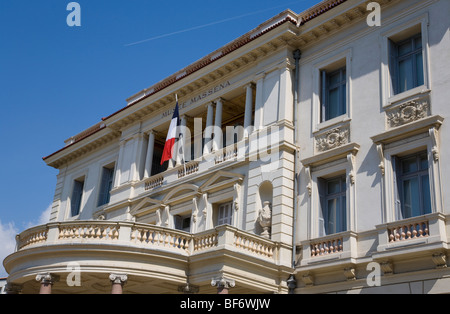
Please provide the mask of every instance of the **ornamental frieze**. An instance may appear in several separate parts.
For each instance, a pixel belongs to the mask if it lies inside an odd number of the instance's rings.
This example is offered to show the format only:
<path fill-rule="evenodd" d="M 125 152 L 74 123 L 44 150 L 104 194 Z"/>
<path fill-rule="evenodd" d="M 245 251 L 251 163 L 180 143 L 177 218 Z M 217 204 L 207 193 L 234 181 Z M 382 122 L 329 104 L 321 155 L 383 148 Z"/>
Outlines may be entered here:
<path fill-rule="evenodd" d="M 350 143 L 350 130 L 348 125 L 330 130 L 323 134 L 316 136 L 315 140 L 316 142 L 316 152 L 324 152 L 344 145 Z"/>
<path fill-rule="evenodd" d="M 388 110 L 386 115 L 387 119 L 387 127 L 390 128 L 398 127 L 406 124 L 412 122 L 422 119 L 429 116 L 429 112 L 430 106 L 427 98 L 423 99 L 410 101 L 400 105 Z"/>

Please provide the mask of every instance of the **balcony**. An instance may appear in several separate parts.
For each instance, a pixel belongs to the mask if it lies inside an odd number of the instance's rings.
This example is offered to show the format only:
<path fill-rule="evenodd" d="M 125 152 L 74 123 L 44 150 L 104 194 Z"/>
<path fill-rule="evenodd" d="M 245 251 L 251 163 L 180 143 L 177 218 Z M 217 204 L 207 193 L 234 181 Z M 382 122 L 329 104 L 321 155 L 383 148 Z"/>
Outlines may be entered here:
<path fill-rule="evenodd" d="M 378 242 L 377 251 L 374 256 L 377 258 L 385 258 L 400 255 L 409 255 L 433 251 L 437 251 L 447 249 L 446 216 L 440 213 L 434 213 L 426 215 L 389 223 L 387 223 L 376 226 L 378 233 Z"/>
<path fill-rule="evenodd" d="M 287 280 L 290 270 L 290 247 L 235 228 L 228 225 L 224 225 L 196 234 L 145 224 L 129 222 L 95 221 L 74 221 L 70 222 L 51 223 L 26 230 L 17 236 L 17 251 L 6 258 L 4 264 L 10 275 L 9 281 L 25 285 L 29 294 L 39 291 L 34 279 L 38 273 L 50 272 L 63 278 L 68 273 L 67 266 L 69 262 L 78 262 L 85 284 L 82 291 L 66 286 L 63 279 L 55 285 L 55 293 L 97 293 L 106 292 L 108 273 L 127 273 L 129 278 L 126 289 L 133 293 L 176 293 L 179 286 L 187 282 L 200 287 L 200 293 L 214 293 L 210 283 L 212 278 L 222 273 L 236 281 L 236 294 L 243 291 L 255 293 L 275 292 L 286 292 L 287 286 L 282 287 L 279 283 L 280 272 L 285 274 Z M 260 268 L 260 274 L 248 278 L 248 273 L 241 271 L 247 267 Z M 143 281 L 155 283 L 152 287 L 142 287 Z M 102 290 L 99 284 L 103 279 Z"/>
<path fill-rule="evenodd" d="M 300 266 L 304 269 L 316 268 L 325 263 L 329 265 L 347 263 L 352 263 L 357 256 L 357 233 L 350 231 L 330 235 L 316 239 L 309 240 L 301 242 L 302 250 L 302 259 Z"/>

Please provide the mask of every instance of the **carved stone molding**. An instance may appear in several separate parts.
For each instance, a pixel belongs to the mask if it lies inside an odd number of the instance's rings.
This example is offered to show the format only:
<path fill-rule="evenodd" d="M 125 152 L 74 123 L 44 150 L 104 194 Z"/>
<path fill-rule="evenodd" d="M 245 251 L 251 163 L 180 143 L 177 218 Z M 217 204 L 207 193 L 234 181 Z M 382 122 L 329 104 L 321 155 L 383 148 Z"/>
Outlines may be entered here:
<path fill-rule="evenodd" d="M 211 280 L 211 285 L 214 287 L 223 288 L 227 289 L 235 287 L 235 281 L 232 279 L 226 278 L 222 276 L 218 277 Z"/>
<path fill-rule="evenodd" d="M 392 262 L 388 261 L 385 261 L 380 263 L 381 268 L 384 274 L 385 275 L 387 276 L 395 274 L 394 273 L 394 266 Z"/>
<path fill-rule="evenodd" d="M 430 108 L 428 98 L 424 98 L 422 99 L 409 101 L 403 104 L 394 107 L 386 111 L 387 125 L 388 128 L 393 128 L 401 126 L 411 122 L 419 120 L 429 116 Z"/>
<path fill-rule="evenodd" d="M 356 280 L 356 271 L 354 267 L 349 267 L 344 269 L 344 274 L 347 280 L 347 281 L 351 281 Z"/>
<path fill-rule="evenodd" d="M 436 266 L 436 268 L 447 268 L 447 257 L 445 253 L 436 253 L 432 255 L 432 259 Z"/>
<path fill-rule="evenodd" d="M 181 292 L 185 294 L 195 294 L 199 292 L 199 286 L 193 285 L 192 286 L 189 282 L 183 285 L 180 285 L 178 288 L 178 292 Z"/>
<path fill-rule="evenodd" d="M 310 273 L 305 273 L 307 274 L 303 274 L 301 278 L 302 278 L 303 283 L 307 286 L 313 286 L 314 284 L 314 276 Z"/>
<path fill-rule="evenodd" d="M 344 145 L 350 143 L 350 129 L 348 125 L 333 129 L 322 134 L 315 136 L 316 150 L 318 152 L 324 152 Z"/>

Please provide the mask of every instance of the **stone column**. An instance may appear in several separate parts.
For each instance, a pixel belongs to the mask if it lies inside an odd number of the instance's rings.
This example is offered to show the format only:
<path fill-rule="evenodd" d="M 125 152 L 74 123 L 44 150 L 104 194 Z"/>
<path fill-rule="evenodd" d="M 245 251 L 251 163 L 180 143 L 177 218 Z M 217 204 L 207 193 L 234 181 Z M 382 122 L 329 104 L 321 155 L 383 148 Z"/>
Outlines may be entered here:
<path fill-rule="evenodd" d="M 151 174 L 152 168 L 154 150 L 155 136 L 155 132 L 150 130 L 149 134 L 147 150 L 145 165 L 144 178 L 148 178 L 152 176 L 152 172 Z"/>
<path fill-rule="evenodd" d="M 39 274 L 35 277 L 36 281 L 40 282 L 40 289 L 39 294 L 51 294 L 52 292 L 52 287 L 54 283 L 55 282 L 59 280 L 59 276 L 54 275 L 49 273 L 41 273 L 43 274 Z"/>
<path fill-rule="evenodd" d="M 210 153 L 212 149 L 212 138 L 211 140 L 212 134 L 213 119 L 214 111 L 213 105 L 214 104 L 210 103 L 207 106 L 207 117 L 206 122 L 205 137 L 205 141 L 204 146 L 203 155 L 206 155 Z"/>
<path fill-rule="evenodd" d="M 264 111 L 263 95 L 264 81 L 265 73 L 260 73 L 257 77 L 256 91 L 255 108 L 255 116 L 254 129 L 257 130 L 261 129 L 263 124 L 263 109 Z"/>
<path fill-rule="evenodd" d="M 221 98 L 220 98 L 216 100 L 215 121 L 214 125 L 215 127 L 215 131 L 217 130 L 217 131 L 222 129 L 222 118 L 223 102 Z M 213 150 L 214 151 L 216 151 L 222 148 L 222 132 L 220 132 L 217 135 L 214 131 Z"/>
<path fill-rule="evenodd" d="M 217 287 L 217 294 L 227 294 L 229 293 L 229 289 L 235 287 L 235 281 L 231 279 L 226 278 L 222 276 L 221 277 L 215 278 L 212 279 L 211 284 L 212 286 Z"/>
<path fill-rule="evenodd" d="M 247 138 L 252 131 L 251 129 L 252 125 L 253 102 L 253 84 L 251 83 L 245 87 L 246 91 L 245 113 L 244 120 L 244 137 Z"/>
<path fill-rule="evenodd" d="M 111 294 L 122 294 L 123 292 L 123 287 L 125 283 L 126 283 L 128 278 L 126 274 L 110 274 L 109 278 L 111 282 L 112 285 L 111 290 Z"/>

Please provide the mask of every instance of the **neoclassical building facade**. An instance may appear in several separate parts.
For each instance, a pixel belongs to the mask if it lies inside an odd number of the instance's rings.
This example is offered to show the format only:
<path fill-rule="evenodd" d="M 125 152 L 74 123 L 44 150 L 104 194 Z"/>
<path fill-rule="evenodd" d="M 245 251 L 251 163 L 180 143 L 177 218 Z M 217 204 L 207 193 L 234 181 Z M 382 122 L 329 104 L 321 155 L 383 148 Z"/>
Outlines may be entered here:
<path fill-rule="evenodd" d="M 449 185 L 450 133 L 446 124 L 449 115 L 450 3 L 446 0 L 326 0 L 299 14 L 286 10 L 230 43 L 149 88 L 129 97 L 127 106 L 111 114 L 92 127 L 68 139 L 62 149 L 44 158 L 46 164 L 59 170 L 50 220 L 47 224 L 31 228 L 17 235 L 17 250 L 3 261 L 8 276 L 7 293 L 137 293 L 168 294 L 182 293 L 297 294 L 335 293 L 450 293 L 450 273 L 447 260 L 450 226 L 449 220 L 450 208 L 445 192 Z M 180 124 L 172 160 L 160 163 L 175 104 L 179 107 Z M 381 24 L 375 25 L 376 13 L 381 13 Z"/>

